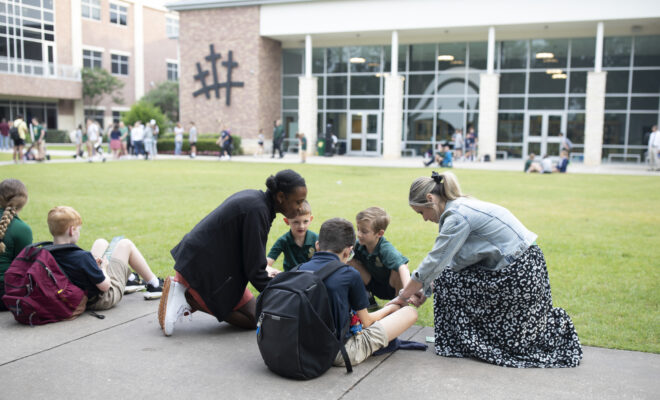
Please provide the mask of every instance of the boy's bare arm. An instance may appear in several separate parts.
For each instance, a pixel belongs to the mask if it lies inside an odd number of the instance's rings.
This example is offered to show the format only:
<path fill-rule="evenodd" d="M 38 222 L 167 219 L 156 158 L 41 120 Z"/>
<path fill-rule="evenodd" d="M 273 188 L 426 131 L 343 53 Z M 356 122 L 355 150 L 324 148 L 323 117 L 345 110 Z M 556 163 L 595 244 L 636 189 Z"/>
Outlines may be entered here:
<path fill-rule="evenodd" d="M 400 278 L 403 287 L 405 287 L 410 280 L 410 272 L 408 266 L 408 264 L 401 264 L 403 265 L 399 266 L 398 271 Z"/>
<path fill-rule="evenodd" d="M 377 321 L 381 320 L 388 315 L 402 308 L 396 304 L 389 304 L 377 311 L 370 313 L 365 309 L 358 310 L 356 313 L 360 319 L 364 328 L 367 328 Z"/>

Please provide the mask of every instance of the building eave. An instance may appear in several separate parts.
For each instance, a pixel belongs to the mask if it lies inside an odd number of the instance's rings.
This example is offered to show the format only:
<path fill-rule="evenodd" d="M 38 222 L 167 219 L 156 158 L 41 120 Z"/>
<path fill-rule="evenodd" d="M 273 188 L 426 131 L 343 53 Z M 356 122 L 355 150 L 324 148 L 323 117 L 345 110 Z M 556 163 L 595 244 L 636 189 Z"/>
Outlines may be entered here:
<path fill-rule="evenodd" d="M 184 11 L 204 9 L 250 6 L 270 5 L 273 4 L 310 2 L 314 0 L 183 0 L 169 3 L 165 5 L 168 9 L 175 11 Z"/>

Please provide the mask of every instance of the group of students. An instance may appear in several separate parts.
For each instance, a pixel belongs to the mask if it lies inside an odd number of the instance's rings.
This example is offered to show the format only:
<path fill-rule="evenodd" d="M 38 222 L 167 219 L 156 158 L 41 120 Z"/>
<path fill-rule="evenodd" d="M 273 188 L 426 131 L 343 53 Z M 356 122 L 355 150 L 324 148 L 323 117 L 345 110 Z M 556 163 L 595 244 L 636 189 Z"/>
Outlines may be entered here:
<path fill-rule="evenodd" d="M 158 309 L 158 320 L 164 335 L 170 336 L 181 317 L 202 311 L 232 325 L 246 329 L 256 329 L 260 318 L 256 313 L 256 300 L 247 286 L 249 282 L 261 293 L 280 272 L 271 265 L 284 252 L 284 270 L 317 271 L 338 261 L 343 265 L 325 280 L 337 339 L 344 342 L 350 364 L 358 364 L 389 343 L 417 321 L 417 308 L 434 294 L 435 354 L 451 357 L 472 357 L 498 365 L 513 367 L 576 367 L 582 358 L 582 348 L 571 319 L 563 309 L 553 307 L 545 257 L 536 242 L 537 237 L 505 208 L 464 195 L 455 176 L 450 172 L 415 179 L 410 187 L 407 205 L 424 220 L 438 224 L 439 230 L 432 248 L 411 275 L 407 259 L 383 236 L 391 220 L 383 208 L 369 207 L 356 215 L 357 237 L 353 224 L 342 218 L 331 218 L 321 225 L 318 235 L 308 229 L 313 219 L 304 178 L 292 170 L 282 170 L 266 179 L 266 190 L 244 190 L 230 196 L 200 222 L 171 250 L 175 275 L 165 279 L 162 286 L 144 263 L 144 269 L 135 263 L 139 253 L 133 244 L 127 244 L 129 256 L 111 256 L 107 263 L 97 256 L 106 243 L 95 243 L 91 252 L 76 251 L 89 267 L 75 269 L 88 280 L 80 284 L 89 290 L 95 286 L 101 296 L 116 287 L 116 291 L 103 302 L 103 307 L 116 303 L 128 274 L 126 263 L 163 292 Z M 56 243 L 75 243 L 79 238 L 81 221 L 74 209 L 57 207 L 48 214 L 49 227 Z M 7 232 L 12 236 L 25 227 L 14 218 L 27 199 L 25 188 L 14 180 L 0 185 L 0 206 L 4 207 L 1 233 L 5 214 L 14 216 Z M 278 212 L 291 228 L 265 254 L 269 231 Z M 390 302 L 370 313 L 369 293 Z M 356 320 L 363 327 L 341 336 Z M 334 365 L 344 365 L 345 359 L 338 353 Z M 104 274 L 91 275 L 87 270 L 100 269 Z M 6 190 L 11 185 L 20 189 Z M 112 259 L 119 259 L 112 268 Z"/>
<path fill-rule="evenodd" d="M 121 121 L 113 123 L 107 130 L 107 135 L 109 139 L 109 148 L 114 160 L 124 156 L 133 155 L 137 157 L 141 155 L 146 160 L 155 158 L 157 154 L 157 143 L 160 130 L 156 121 L 152 119 L 144 125 L 139 119 L 130 128 Z M 85 146 L 87 151 L 87 160 L 92 163 L 94 159 L 99 158 L 105 162 L 102 146 L 103 138 L 103 131 L 98 122 L 88 118 L 84 131 L 81 124 L 71 134 L 71 140 L 76 146 L 76 153 L 73 157 L 78 158 L 83 156 L 83 146 Z"/>
<path fill-rule="evenodd" d="M 147 292 L 154 293 L 162 292 L 163 281 L 154 274 L 140 251 L 130 239 L 123 238 L 114 244 L 112 249 L 108 252 L 109 244 L 107 240 L 101 238 L 96 240 L 88 252 L 76 246 L 63 246 L 59 249 L 53 249 L 51 253 L 58 265 L 74 285 L 85 291 L 88 299 L 86 308 L 90 310 L 106 310 L 117 304 L 123 297 L 126 285 L 134 270 L 144 280 Z M 13 261 L 23 249 L 31 245 L 33 240 L 31 228 L 17 216 L 27 203 L 28 195 L 27 189 L 21 181 L 14 179 L 5 179 L 0 184 L 0 276 L 0 298 L 5 294 L 4 276 Z M 82 223 L 82 218 L 76 210 L 68 206 L 57 206 L 50 210 L 46 218 L 53 245 L 76 244 L 80 238 Z M 0 310 L 7 311 L 4 303 L 0 303 Z"/>
<path fill-rule="evenodd" d="M 0 123 L 0 142 L 2 150 L 13 148 L 13 153 L 12 158 L 14 163 L 23 163 L 27 160 L 41 161 L 45 161 L 47 158 L 45 142 L 46 130 L 44 125 L 37 117 L 33 117 L 29 126 L 20 113 L 14 121 L 7 121 L 4 117 Z M 30 142 L 31 146 L 25 151 L 25 145 Z M 9 146 L 11 140 L 12 146 Z M 36 154 L 32 151 L 36 151 Z"/>

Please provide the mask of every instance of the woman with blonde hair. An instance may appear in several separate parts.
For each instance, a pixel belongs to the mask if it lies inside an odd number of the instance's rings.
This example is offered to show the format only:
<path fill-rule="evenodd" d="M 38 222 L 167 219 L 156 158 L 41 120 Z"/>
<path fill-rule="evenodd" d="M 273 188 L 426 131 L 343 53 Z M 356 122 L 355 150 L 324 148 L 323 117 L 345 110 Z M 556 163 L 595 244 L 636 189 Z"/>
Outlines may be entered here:
<path fill-rule="evenodd" d="M 503 207 L 463 195 L 456 176 L 450 172 L 439 174 L 433 171 L 432 178 L 420 177 L 411 184 L 409 195 L 409 206 L 425 220 L 439 224 L 439 232 L 432 249 L 413 273 L 409 282 L 392 302 L 404 306 L 409 302 L 419 307 L 434 291 L 435 350 L 438 355 L 450 357 L 473 357 L 493 364 L 510 367 L 576 367 L 582 358 L 582 349 L 571 319 L 562 308 L 553 308 L 547 268 L 543 253 L 536 243 L 537 235 L 530 231 L 509 211 Z"/>
<path fill-rule="evenodd" d="M 30 227 L 18 217 L 18 212 L 26 205 L 28 198 L 26 186 L 21 181 L 14 179 L 5 179 L 0 184 L 0 291 L 0 299 L 4 294 L 4 275 L 14 258 L 27 246 L 32 243 L 32 232 Z M 0 311 L 6 311 L 4 304 L 0 300 Z"/>

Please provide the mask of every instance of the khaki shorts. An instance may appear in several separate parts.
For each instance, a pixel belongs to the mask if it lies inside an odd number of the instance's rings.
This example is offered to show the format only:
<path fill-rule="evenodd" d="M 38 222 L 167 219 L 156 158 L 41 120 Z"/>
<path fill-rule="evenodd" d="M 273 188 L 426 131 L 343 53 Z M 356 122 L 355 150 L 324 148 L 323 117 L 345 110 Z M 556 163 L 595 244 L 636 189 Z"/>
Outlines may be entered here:
<path fill-rule="evenodd" d="M 110 257 L 107 269 L 106 274 L 110 280 L 110 289 L 106 292 L 100 293 L 97 298 L 97 301 L 92 304 L 88 304 L 87 309 L 94 310 L 106 310 L 111 308 L 119 302 L 123 297 L 125 286 L 129 276 L 132 272 L 129 266 L 125 263 L 118 259 Z"/>
<path fill-rule="evenodd" d="M 364 361 L 376 351 L 386 346 L 389 342 L 386 331 L 380 322 L 378 321 L 368 328 L 364 329 L 361 334 L 353 336 L 344 344 L 351 363 L 354 366 Z M 336 357 L 333 364 L 335 366 L 345 366 L 344 360 L 340 351 Z"/>

